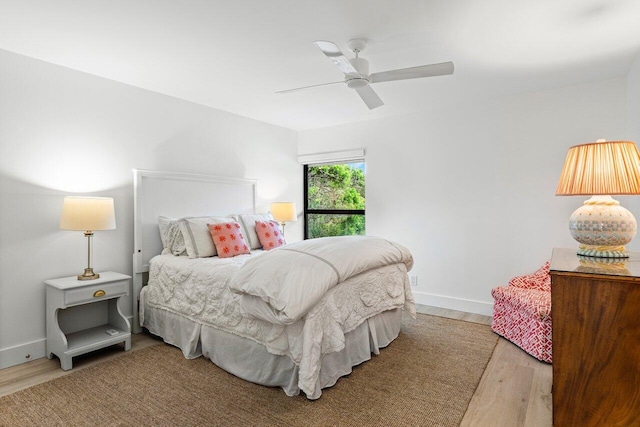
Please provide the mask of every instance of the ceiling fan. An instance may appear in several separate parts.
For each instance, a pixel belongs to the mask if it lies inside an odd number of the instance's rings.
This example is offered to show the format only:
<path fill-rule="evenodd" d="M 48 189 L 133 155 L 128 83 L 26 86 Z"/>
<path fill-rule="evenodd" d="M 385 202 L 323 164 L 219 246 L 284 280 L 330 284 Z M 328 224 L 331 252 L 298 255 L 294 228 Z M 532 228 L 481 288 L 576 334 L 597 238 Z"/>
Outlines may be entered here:
<path fill-rule="evenodd" d="M 315 45 L 345 74 L 345 80 L 280 91 L 275 93 L 283 94 L 311 88 L 330 85 L 340 83 L 344 83 L 347 87 L 355 90 L 370 110 L 385 104 L 371 87 L 370 84 L 389 81 L 428 77 L 454 74 L 454 62 L 448 62 L 391 70 L 369 74 L 369 65 L 367 60 L 359 57 L 359 53 L 365 49 L 367 40 L 362 38 L 356 38 L 348 41 L 346 46 L 355 53 L 355 58 L 347 59 L 335 43 L 328 41 L 314 41 Z"/>

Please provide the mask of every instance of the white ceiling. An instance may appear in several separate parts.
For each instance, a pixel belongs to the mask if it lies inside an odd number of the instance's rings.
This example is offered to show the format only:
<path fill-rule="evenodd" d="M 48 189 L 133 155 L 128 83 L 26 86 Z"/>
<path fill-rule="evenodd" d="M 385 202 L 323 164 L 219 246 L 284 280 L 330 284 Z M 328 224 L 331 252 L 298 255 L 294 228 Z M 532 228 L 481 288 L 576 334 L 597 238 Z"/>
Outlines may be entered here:
<path fill-rule="evenodd" d="M 463 104 L 470 101 L 626 75 L 640 48 L 640 0 L 272 0 L 0 0 L 0 48 L 157 92 L 297 130 L 303 130 Z M 355 37 L 366 37 L 370 43 L 361 56 L 370 61 L 370 72 L 448 61 L 455 62 L 455 75 L 372 85 L 386 105 L 369 111 L 356 93 L 340 84 L 282 95 L 274 94 L 280 90 L 341 80 L 343 76 L 312 42 L 319 39 L 335 41 L 349 57 L 346 41 Z"/>

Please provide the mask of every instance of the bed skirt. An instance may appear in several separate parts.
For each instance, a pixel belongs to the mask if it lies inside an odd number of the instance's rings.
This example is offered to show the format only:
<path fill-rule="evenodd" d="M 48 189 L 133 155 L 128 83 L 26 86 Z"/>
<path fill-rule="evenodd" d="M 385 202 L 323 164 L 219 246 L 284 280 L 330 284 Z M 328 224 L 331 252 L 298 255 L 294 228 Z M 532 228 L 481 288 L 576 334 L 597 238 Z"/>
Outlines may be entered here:
<path fill-rule="evenodd" d="M 162 337 L 165 342 L 181 349 L 185 357 L 190 359 L 204 356 L 221 368 L 238 377 L 257 384 L 274 387 L 281 387 L 287 395 L 294 396 L 300 393 L 298 385 L 298 366 L 287 356 L 270 354 L 266 347 L 254 341 L 201 324 L 171 312 L 144 305 L 144 288 L 140 296 L 140 303 L 144 310 L 144 326 L 153 334 Z M 350 374 L 353 367 L 370 359 L 372 354 L 378 354 L 380 349 L 390 344 L 399 334 L 402 318 L 402 308 L 383 312 L 365 321 L 352 331 L 345 334 L 345 348 L 338 352 L 327 354 L 321 359 L 320 376 L 314 392 L 306 398 L 317 399 L 322 393 L 321 389 L 333 386 L 340 377 Z"/>

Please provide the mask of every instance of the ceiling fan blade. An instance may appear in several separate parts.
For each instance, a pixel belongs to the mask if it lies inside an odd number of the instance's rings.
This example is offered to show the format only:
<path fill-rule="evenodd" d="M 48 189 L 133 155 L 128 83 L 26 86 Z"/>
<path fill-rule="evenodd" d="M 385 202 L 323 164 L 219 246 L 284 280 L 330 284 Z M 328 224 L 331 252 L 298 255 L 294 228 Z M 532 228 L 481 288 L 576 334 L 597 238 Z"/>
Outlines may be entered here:
<path fill-rule="evenodd" d="M 274 92 L 277 94 L 284 94 L 299 91 L 308 89 L 318 87 L 342 83 L 344 84 L 344 81 L 335 81 L 337 82 L 332 82 L 314 85 L 302 87 L 291 89 Z"/>
<path fill-rule="evenodd" d="M 368 85 L 354 89 L 357 90 L 356 91 L 365 103 L 370 110 L 378 107 L 384 105 L 383 101 L 379 97 L 373 89 Z"/>
<path fill-rule="evenodd" d="M 344 55 L 335 43 L 328 41 L 324 41 L 320 40 L 313 42 L 327 57 L 331 59 L 338 68 L 345 74 L 358 74 L 358 72 Z"/>
<path fill-rule="evenodd" d="M 419 66 L 374 73 L 369 76 L 369 82 L 372 83 L 419 78 L 453 74 L 454 70 L 454 66 L 453 62 L 445 62 L 441 63 Z"/>

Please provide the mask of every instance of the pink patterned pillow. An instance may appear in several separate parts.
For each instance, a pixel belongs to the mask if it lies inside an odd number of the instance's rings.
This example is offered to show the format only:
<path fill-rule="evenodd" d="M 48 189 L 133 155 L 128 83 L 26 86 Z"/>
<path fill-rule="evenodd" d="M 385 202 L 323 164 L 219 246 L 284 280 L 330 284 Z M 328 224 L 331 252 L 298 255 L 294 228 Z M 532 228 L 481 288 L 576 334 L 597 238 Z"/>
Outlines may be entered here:
<path fill-rule="evenodd" d="M 255 229 L 261 244 L 264 250 L 270 250 L 285 245 L 285 239 L 281 232 L 278 222 L 274 220 L 270 220 L 268 221 L 255 221 Z"/>
<path fill-rule="evenodd" d="M 231 257 L 242 254 L 249 254 L 250 252 L 249 248 L 244 239 L 242 234 L 240 224 L 236 222 L 225 222 L 227 223 L 207 224 L 207 225 L 217 251 L 217 255 L 221 258 Z"/>

